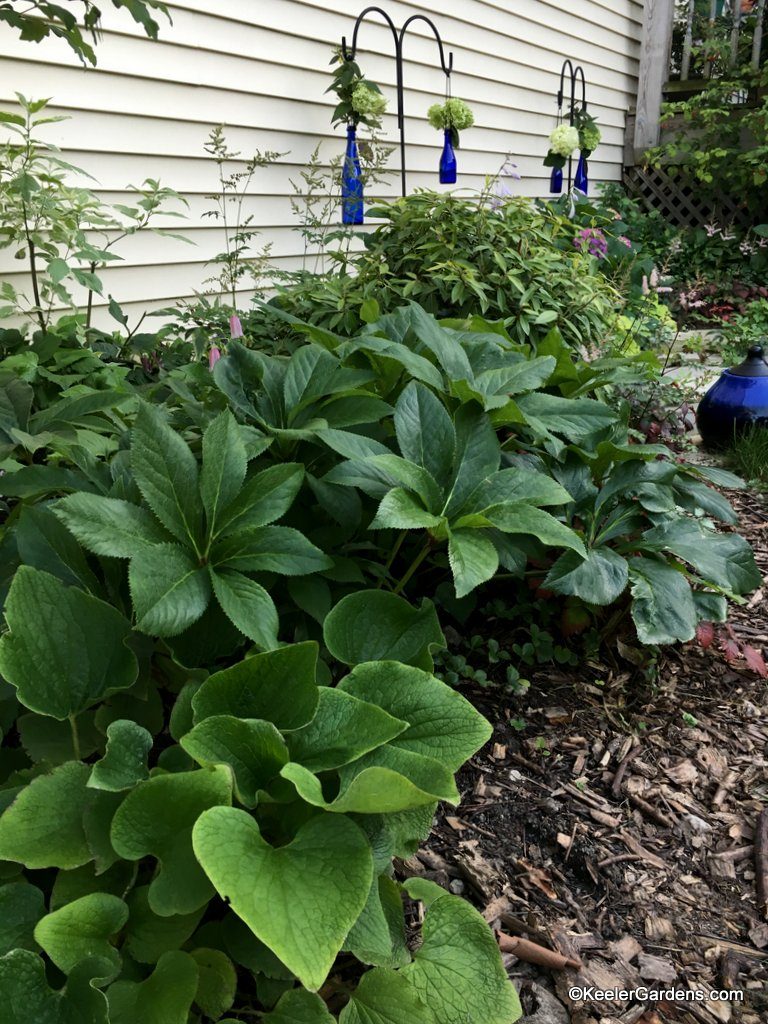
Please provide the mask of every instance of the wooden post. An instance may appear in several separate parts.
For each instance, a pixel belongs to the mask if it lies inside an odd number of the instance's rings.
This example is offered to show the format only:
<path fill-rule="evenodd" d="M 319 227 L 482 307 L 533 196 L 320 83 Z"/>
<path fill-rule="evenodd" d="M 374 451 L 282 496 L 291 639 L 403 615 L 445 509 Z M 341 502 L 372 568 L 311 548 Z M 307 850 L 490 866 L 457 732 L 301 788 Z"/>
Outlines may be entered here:
<path fill-rule="evenodd" d="M 754 70 L 759 70 L 763 33 L 763 26 L 765 7 L 765 0 L 759 0 L 756 9 L 756 22 L 754 31 L 752 55 L 752 59 L 751 63 Z"/>
<path fill-rule="evenodd" d="M 730 57 L 729 63 L 731 67 L 736 65 L 738 58 L 739 41 L 741 26 L 742 8 L 741 0 L 731 0 L 732 22 L 731 38 Z"/>
<path fill-rule="evenodd" d="M 693 37 L 692 32 L 695 9 L 695 0 L 689 0 L 684 39 L 682 60 L 680 77 L 682 82 L 689 79 L 692 50 Z"/>
<path fill-rule="evenodd" d="M 663 87 L 668 77 L 675 0 L 645 0 L 643 26 L 634 145 L 636 159 L 640 158 L 647 149 L 657 144 L 659 139 L 659 124 Z"/>

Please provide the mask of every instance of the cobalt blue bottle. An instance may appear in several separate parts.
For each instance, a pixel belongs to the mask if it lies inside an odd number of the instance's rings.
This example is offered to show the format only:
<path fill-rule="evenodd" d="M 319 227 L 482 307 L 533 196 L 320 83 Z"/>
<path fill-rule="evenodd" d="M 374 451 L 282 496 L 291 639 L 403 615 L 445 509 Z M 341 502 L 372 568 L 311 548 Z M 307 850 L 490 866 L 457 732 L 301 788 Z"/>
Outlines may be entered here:
<path fill-rule="evenodd" d="M 553 167 L 552 170 L 550 180 L 550 194 L 561 194 L 563 187 L 563 168 Z"/>
<path fill-rule="evenodd" d="M 588 194 L 588 184 L 587 161 L 584 154 L 580 153 L 578 164 L 574 180 L 574 187 L 586 195 Z"/>
<path fill-rule="evenodd" d="M 347 144 L 342 171 L 342 224 L 358 225 L 363 223 L 363 181 L 356 139 L 356 128 L 350 124 L 347 128 Z"/>
<path fill-rule="evenodd" d="M 444 146 L 440 160 L 439 171 L 439 180 L 441 184 L 454 184 L 457 180 L 457 163 L 452 140 L 452 133 L 450 129 L 444 130 Z"/>

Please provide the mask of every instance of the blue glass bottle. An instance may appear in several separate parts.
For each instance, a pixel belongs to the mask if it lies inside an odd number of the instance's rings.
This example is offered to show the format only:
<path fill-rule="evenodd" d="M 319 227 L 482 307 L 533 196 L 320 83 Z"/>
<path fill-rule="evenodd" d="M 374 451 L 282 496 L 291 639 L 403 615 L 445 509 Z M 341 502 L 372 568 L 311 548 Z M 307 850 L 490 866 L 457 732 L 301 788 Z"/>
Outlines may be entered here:
<path fill-rule="evenodd" d="M 363 181 L 356 139 L 356 127 L 348 124 L 347 131 L 347 144 L 342 171 L 342 223 L 349 225 L 358 225 L 363 223 Z"/>
<path fill-rule="evenodd" d="M 587 159 L 582 151 L 580 154 L 574 181 L 574 187 L 585 195 L 588 195 L 588 184 Z"/>
<path fill-rule="evenodd" d="M 452 133 L 450 129 L 444 130 L 444 145 L 439 166 L 439 180 L 441 184 L 454 184 L 457 180 L 457 163 L 452 140 Z"/>
<path fill-rule="evenodd" d="M 552 170 L 550 180 L 550 194 L 561 194 L 563 186 L 563 168 L 553 167 Z"/>

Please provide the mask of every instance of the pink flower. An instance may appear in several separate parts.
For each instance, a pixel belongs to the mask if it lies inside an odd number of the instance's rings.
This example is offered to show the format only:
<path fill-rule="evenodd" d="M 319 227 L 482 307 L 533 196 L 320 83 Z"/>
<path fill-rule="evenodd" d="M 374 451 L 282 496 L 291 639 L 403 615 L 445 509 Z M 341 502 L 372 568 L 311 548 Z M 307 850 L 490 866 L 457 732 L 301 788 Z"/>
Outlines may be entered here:
<path fill-rule="evenodd" d="M 232 315 L 229 320 L 230 328 L 230 334 L 233 339 L 243 337 L 243 330 L 241 322 L 237 315 Z"/>
<path fill-rule="evenodd" d="M 221 357 L 221 353 L 220 349 L 216 346 L 212 346 L 209 352 L 209 368 L 212 372 L 215 365 Z"/>
<path fill-rule="evenodd" d="M 632 245 L 631 241 L 625 236 L 618 236 L 618 241 L 622 242 L 625 246 L 631 249 Z"/>

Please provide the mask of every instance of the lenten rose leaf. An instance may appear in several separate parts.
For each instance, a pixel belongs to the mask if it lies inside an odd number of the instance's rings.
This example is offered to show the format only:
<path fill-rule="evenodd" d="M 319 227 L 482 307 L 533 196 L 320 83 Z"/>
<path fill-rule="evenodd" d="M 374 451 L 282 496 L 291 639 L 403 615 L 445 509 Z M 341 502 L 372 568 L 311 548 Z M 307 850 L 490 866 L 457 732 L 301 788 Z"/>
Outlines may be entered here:
<path fill-rule="evenodd" d="M 81 711 L 112 693 L 130 687 L 136 679 L 139 667 L 136 658 L 126 645 L 131 629 L 127 620 L 113 607 L 73 587 L 66 587 L 54 577 L 23 564 L 15 574 L 5 605 L 5 618 L 10 631 L 0 639 L 0 672 L 16 689 L 19 700 L 31 710 L 62 720 Z"/>
<path fill-rule="evenodd" d="M 200 491 L 207 521 L 207 532 L 209 536 L 216 535 L 217 521 L 223 510 L 233 502 L 241 490 L 247 468 L 247 452 L 239 425 L 230 411 L 225 409 L 205 430 L 202 441 L 202 469 L 200 477 Z"/>
<path fill-rule="evenodd" d="M 201 539 L 203 510 L 198 487 L 198 468 L 196 459 L 183 439 L 169 425 L 159 409 L 142 402 L 136 418 L 131 440 L 131 463 L 135 480 L 145 500 L 164 527 L 185 545 L 197 543 Z"/>
<path fill-rule="evenodd" d="M 248 532 L 232 534 L 218 541 L 212 549 L 210 563 L 217 568 L 224 567 L 247 572 L 266 571 L 288 576 L 305 575 L 331 568 L 334 562 L 295 528 L 277 526 L 267 526 Z"/>
<path fill-rule="evenodd" d="M 258 790 L 265 788 L 289 760 L 288 749 L 280 733 L 272 723 L 260 720 L 237 718 L 231 715 L 214 715 L 201 721 L 181 739 L 181 745 L 194 760 L 203 767 L 218 764 L 228 764 L 233 771 L 235 792 L 241 803 L 248 807 L 256 807 Z"/>
<path fill-rule="evenodd" d="M 320 687 L 319 701 L 315 717 L 305 727 L 285 734 L 291 759 L 313 772 L 335 769 L 356 759 L 404 732 L 408 727 L 408 722 L 392 716 L 374 703 L 369 703 L 338 688 Z"/>
<path fill-rule="evenodd" d="M 99 974 L 103 977 L 113 977 L 119 972 L 122 960 L 119 954 L 109 940 L 120 931 L 128 919 L 128 908 L 122 900 L 111 894 L 97 892 L 82 897 L 41 918 L 35 929 L 35 939 L 50 958 L 64 973 L 68 974 L 82 961 L 92 958 L 97 959 Z"/>
<path fill-rule="evenodd" d="M 263 1024 L 336 1024 L 336 1019 L 331 1016 L 324 1001 L 316 994 L 300 988 L 290 990 L 281 997 L 273 1011 L 267 1014 L 262 1018 Z"/>
<path fill-rule="evenodd" d="M 436 1024 L 436 1018 L 429 1006 L 423 1002 L 415 988 L 403 973 L 381 967 L 365 973 L 339 1017 L 339 1024 Z"/>
<path fill-rule="evenodd" d="M 514 467 L 500 470 L 484 480 L 468 498 L 463 511 L 474 511 L 509 502 L 523 502 L 538 506 L 552 506 L 566 504 L 572 500 L 571 496 L 565 488 L 550 476 L 536 471 Z"/>
<path fill-rule="evenodd" d="M 234 533 L 248 532 L 275 522 L 289 509 L 300 489 L 304 478 L 304 466 L 298 463 L 283 463 L 258 472 L 250 478 L 226 507 L 220 516 L 214 535 L 228 536 Z"/>
<path fill-rule="evenodd" d="M 542 509 L 521 502 L 500 504 L 483 510 L 482 515 L 492 525 L 507 534 L 531 534 L 547 546 L 564 547 L 578 552 L 582 557 L 586 557 L 586 550 L 582 541 L 576 532 Z M 457 528 L 462 526 L 464 522 L 460 519 L 454 524 Z"/>
<path fill-rule="evenodd" d="M 422 930 L 422 944 L 415 953 L 413 962 L 399 973 L 408 980 L 419 997 L 433 1011 L 437 1024 L 453 1024 L 465 1016 L 468 1006 L 472 1008 L 473 1019 L 484 1024 L 508 1024 L 519 1019 L 522 1013 L 517 993 L 507 976 L 496 941 L 487 923 L 465 900 L 446 894 L 429 905 Z"/>
<path fill-rule="evenodd" d="M 178 545 L 169 543 L 155 546 L 139 553 L 131 562 L 129 572 L 130 589 L 137 623 L 136 628 L 142 632 L 162 637 L 176 636 L 193 624 L 203 615 L 210 599 L 210 583 L 207 571 L 200 566 L 191 553 Z"/>
<path fill-rule="evenodd" d="M 648 645 L 690 641 L 694 637 L 698 618 L 691 588 L 683 573 L 664 562 L 642 557 L 635 557 L 629 560 L 629 571 L 631 590 L 633 599 L 631 612 L 640 642 Z"/>
<path fill-rule="evenodd" d="M 446 645 L 433 604 L 426 598 L 418 609 L 397 595 L 378 590 L 368 590 L 355 592 L 341 599 L 326 617 L 323 629 L 325 643 L 332 655 L 344 664 L 353 665 L 369 661 L 391 659 L 428 668 L 432 667 L 431 650 Z"/>
<path fill-rule="evenodd" d="M 349 819 L 338 815 L 317 815 L 301 827 L 291 843 L 275 849 L 264 840 L 255 819 L 240 809 L 218 807 L 206 811 L 195 824 L 193 838 L 195 854 L 218 892 L 253 931 L 299 979 L 305 987 L 315 991 L 323 984 L 349 931 L 365 905 L 372 879 L 372 853 L 363 832 Z"/>
<path fill-rule="evenodd" d="M 57 991 L 50 989 L 46 980 L 44 960 L 29 950 L 14 949 L 0 959 L 0 1002 L 3 1008 L 3 1024 L 97 1024 L 108 1024 L 106 996 L 96 987 L 101 980 L 93 977 L 94 964 L 84 964 L 73 971 L 64 989 Z"/>
<path fill-rule="evenodd" d="M 74 868 L 93 860 L 87 843 L 83 823 L 88 790 L 86 786 L 90 771 L 87 765 L 73 761 L 59 766 L 49 774 L 38 776 L 22 789 L 0 818 L 0 859 L 19 862 L 31 869 L 51 867 Z"/>
<path fill-rule="evenodd" d="M 132 891 L 127 899 L 129 910 L 129 918 L 125 934 L 125 948 L 132 958 L 141 963 L 156 963 L 166 952 L 177 949 L 184 945 L 194 932 L 205 910 L 205 906 L 190 914 L 163 916 L 154 913 L 149 904 L 148 895 L 149 886 L 140 886 Z"/>
<path fill-rule="evenodd" d="M 219 765 L 194 771 L 154 776 L 131 791 L 117 810 L 112 821 L 111 832 L 112 845 L 119 856 L 129 860 L 137 860 L 152 854 L 161 864 L 160 870 L 151 883 L 148 896 L 150 906 L 154 912 L 164 915 L 193 913 L 211 898 L 212 889 L 193 853 L 191 837 L 193 825 L 204 811 L 214 806 L 231 803 L 231 773 L 228 767 Z"/>
<path fill-rule="evenodd" d="M 755 563 L 752 548 L 744 538 L 734 533 L 718 533 L 705 529 L 693 520 L 681 518 L 672 522 L 661 524 L 643 533 L 643 545 L 655 550 L 668 550 L 691 564 L 701 577 L 738 594 L 749 593 L 760 585 L 762 577 Z"/>
<path fill-rule="evenodd" d="M 382 708 L 395 718 L 409 722 L 408 728 L 390 741 L 388 745 L 435 759 L 452 771 L 456 771 L 486 743 L 492 733 L 491 725 L 464 697 L 431 674 L 413 667 L 391 662 L 372 662 L 356 666 L 338 685 L 339 690 Z"/>
<path fill-rule="evenodd" d="M 196 962 L 189 954 L 179 951 L 171 951 L 162 956 L 152 974 L 144 982 L 120 981 L 113 983 L 107 991 L 110 1024 L 187 1024 L 190 1009 L 198 988 L 198 968 Z"/>
<path fill-rule="evenodd" d="M 411 381 L 402 392 L 395 407 L 394 425 L 400 451 L 405 458 L 427 470 L 442 487 L 446 486 L 449 480 L 456 440 L 454 426 L 445 407 L 432 391 L 416 381 Z"/>
<path fill-rule="evenodd" d="M 217 569 L 209 568 L 210 577 L 214 592 L 222 609 L 236 628 L 261 648 L 269 650 L 277 646 L 277 634 L 279 626 L 278 614 L 272 599 L 262 586 L 242 573 L 222 568 Z"/>
<path fill-rule="evenodd" d="M 36 949 L 33 933 L 35 925 L 45 913 L 45 901 L 42 891 L 35 886 L 22 881 L 0 885 L 0 956 L 16 948 L 22 948 L 32 950 Z"/>
<path fill-rule="evenodd" d="M 557 593 L 576 596 L 589 603 L 602 606 L 611 604 L 618 599 L 627 587 L 628 579 L 628 567 L 626 559 L 607 546 L 588 550 L 586 560 L 580 558 L 576 552 L 569 551 L 560 556 L 550 570 L 544 583 L 545 587 Z"/>
<path fill-rule="evenodd" d="M 404 911 L 400 886 L 386 874 L 374 879 L 365 908 L 351 930 L 345 942 L 345 947 L 361 962 L 375 966 L 395 968 L 403 966 L 411 961 L 405 934 Z"/>
<path fill-rule="evenodd" d="M 375 517 L 370 525 L 371 529 L 391 528 L 396 529 L 417 529 L 434 527 L 439 525 L 443 519 L 425 510 L 422 504 L 407 490 L 397 487 L 388 492 L 381 500 Z"/>
<path fill-rule="evenodd" d="M 498 552 L 492 541 L 478 530 L 466 529 L 452 529 L 449 534 L 449 543 L 448 550 L 450 567 L 453 574 L 456 597 L 463 598 L 478 586 L 493 577 L 498 568 L 499 562 Z"/>
<path fill-rule="evenodd" d="M 198 969 L 198 986 L 195 998 L 196 1005 L 212 1020 L 217 1020 L 234 1004 L 237 985 L 237 975 L 233 964 L 229 957 L 219 950 L 201 947 L 192 950 L 190 954 L 196 962 Z"/>
<path fill-rule="evenodd" d="M 102 556 L 122 558 L 130 558 L 147 547 L 169 541 L 169 536 L 146 509 L 123 500 L 82 492 L 62 498 L 54 508 L 55 514 L 86 549 Z"/>
<path fill-rule="evenodd" d="M 498 470 L 501 456 L 498 439 L 487 415 L 473 403 L 460 407 L 456 415 L 456 450 L 453 475 L 450 484 L 448 496 L 443 512 L 450 517 L 462 508 L 467 499 L 483 480 Z"/>
<path fill-rule="evenodd" d="M 231 715 L 239 718 L 262 719 L 272 723 L 280 730 L 300 728 L 308 723 L 314 715 L 318 704 L 318 688 L 315 680 L 318 650 L 317 644 L 310 641 L 288 646 L 247 658 L 232 667 L 213 674 L 202 685 L 192 699 L 195 722 L 199 722 L 213 715 Z"/>
<path fill-rule="evenodd" d="M 145 728 L 130 720 L 121 719 L 111 722 L 107 729 L 107 745 L 104 757 L 93 765 L 88 783 L 88 787 L 116 792 L 133 788 L 138 783 L 148 777 L 147 759 L 153 744 L 153 737 Z"/>

